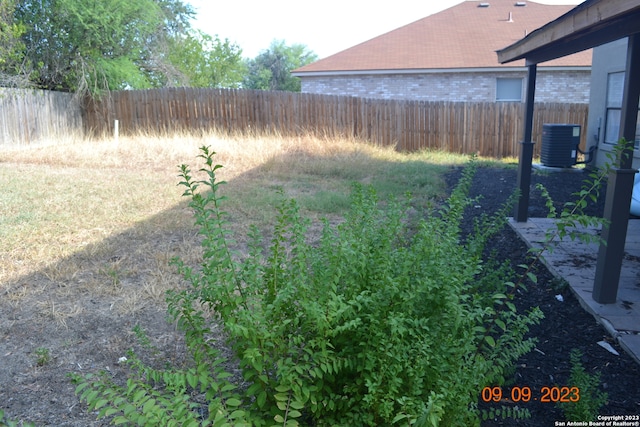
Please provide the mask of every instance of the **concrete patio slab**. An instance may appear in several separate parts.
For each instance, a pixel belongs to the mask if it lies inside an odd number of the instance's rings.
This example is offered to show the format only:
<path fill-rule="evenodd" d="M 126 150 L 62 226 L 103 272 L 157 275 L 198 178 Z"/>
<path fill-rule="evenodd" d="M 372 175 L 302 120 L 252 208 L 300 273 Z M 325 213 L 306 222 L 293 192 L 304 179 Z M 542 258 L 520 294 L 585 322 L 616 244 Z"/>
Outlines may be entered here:
<path fill-rule="evenodd" d="M 600 304 L 593 300 L 592 293 L 595 276 L 595 269 L 599 246 L 595 243 L 587 243 L 566 237 L 561 240 L 556 237 L 550 242 L 554 250 L 543 252 L 543 261 L 552 274 L 567 281 L 583 308 L 588 311 L 635 360 L 640 364 L 640 219 L 630 219 L 629 223 L 625 248 L 625 257 L 623 261 L 616 304 Z M 520 223 L 510 219 L 509 224 L 530 247 L 541 248 L 548 240 L 548 235 L 556 229 L 556 220 L 549 218 L 529 218 L 526 223 Z M 599 229 L 583 228 L 579 231 L 594 235 L 600 233 Z"/>

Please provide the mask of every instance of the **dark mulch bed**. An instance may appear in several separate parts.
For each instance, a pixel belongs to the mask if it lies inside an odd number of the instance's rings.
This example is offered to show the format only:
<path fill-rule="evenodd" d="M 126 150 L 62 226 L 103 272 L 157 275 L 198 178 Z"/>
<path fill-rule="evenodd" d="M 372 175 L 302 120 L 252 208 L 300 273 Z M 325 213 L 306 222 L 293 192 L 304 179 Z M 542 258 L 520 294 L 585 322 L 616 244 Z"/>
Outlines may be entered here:
<path fill-rule="evenodd" d="M 582 362 L 588 373 L 601 372 L 601 389 L 608 394 L 608 402 L 600 411 L 602 415 L 640 415 L 640 366 L 617 345 L 613 343 L 605 329 L 597 323 L 593 317 L 582 308 L 569 289 L 562 291 L 564 302 L 558 301 L 555 297 L 558 293 L 553 277 L 543 265 L 537 268 L 538 284 L 528 284 L 528 291 L 517 297 L 516 304 L 521 311 L 537 305 L 544 312 L 545 317 L 541 324 L 531 328 L 530 335 L 538 338 L 537 349 L 519 359 L 512 385 L 503 387 L 507 391 L 514 386 L 529 387 L 536 393 L 544 386 L 567 385 L 571 366 L 568 356 L 572 348 L 580 349 L 584 355 Z M 479 168 L 470 195 L 481 197 L 473 208 L 468 208 L 465 224 L 466 232 L 470 231 L 473 218 L 483 213 L 490 214 L 503 204 L 516 187 L 517 170 Z M 559 209 L 564 202 L 576 200 L 572 193 L 580 190 L 586 176 L 584 173 L 533 173 L 532 186 L 540 182 L 546 187 Z M 531 412 L 532 416 L 530 420 L 492 420 L 483 422 L 482 426 L 554 426 L 555 422 L 564 420 L 563 412 L 552 403 L 529 402 L 519 404 Z M 527 247 L 510 227 L 506 227 L 503 232 L 492 240 L 489 246 L 499 259 L 510 259 L 515 267 L 520 264 L 528 264 Z M 529 217 L 546 217 L 548 211 L 538 190 L 532 190 Z M 602 216 L 604 201 L 604 190 L 598 202 L 587 207 L 586 214 Z M 603 339 L 609 341 L 621 355 L 616 356 L 596 344 Z M 460 175 L 460 170 L 456 170 L 447 177 L 450 186 L 455 184 Z"/>

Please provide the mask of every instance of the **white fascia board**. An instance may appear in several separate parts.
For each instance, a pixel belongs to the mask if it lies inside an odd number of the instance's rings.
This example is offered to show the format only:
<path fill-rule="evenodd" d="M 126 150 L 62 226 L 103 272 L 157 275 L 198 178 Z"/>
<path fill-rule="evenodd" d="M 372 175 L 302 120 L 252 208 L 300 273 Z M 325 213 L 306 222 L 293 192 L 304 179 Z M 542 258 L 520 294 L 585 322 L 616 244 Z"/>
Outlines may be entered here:
<path fill-rule="evenodd" d="M 321 77 L 344 76 L 381 75 L 390 75 L 433 74 L 456 73 L 497 73 L 520 72 L 527 72 L 527 67 L 523 66 L 521 67 L 500 67 L 478 68 L 459 68 L 437 69 L 400 69 L 378 70 L 359 70 L 337 71 L 298 72 L 291 72 L 292 75 L 298 77 Z M 592 66 L 538 66 L 538 72 L 553 71 L 590 71 Z"/>

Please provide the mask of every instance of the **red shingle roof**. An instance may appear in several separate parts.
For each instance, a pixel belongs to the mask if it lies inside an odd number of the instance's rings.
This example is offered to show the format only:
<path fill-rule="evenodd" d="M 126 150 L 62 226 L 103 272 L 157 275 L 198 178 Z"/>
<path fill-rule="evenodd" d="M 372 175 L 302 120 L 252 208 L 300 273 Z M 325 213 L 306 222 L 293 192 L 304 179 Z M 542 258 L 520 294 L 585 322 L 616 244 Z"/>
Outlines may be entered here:
<path fill-rule="evenodd" d="M 295 70 L 294 73 L 342 71 L 446 69 L 499 67 L 504 68 L 523 66 L 524 60 L 504 65 L 498 63 L 496 51 L 514 43 L 529 33 L 566 13 L 576 6 L 568 5 L 545 5 L 529 1 L 505 0 L 492 0 L 474 1 L 470 0 L 397 29 Z M 591 63 L 591 50 L 589 50 L 542 64 L 540 66 L 578 66 L 589 67 Z M 480 5 L 489 4 L 488 8 Z"/>

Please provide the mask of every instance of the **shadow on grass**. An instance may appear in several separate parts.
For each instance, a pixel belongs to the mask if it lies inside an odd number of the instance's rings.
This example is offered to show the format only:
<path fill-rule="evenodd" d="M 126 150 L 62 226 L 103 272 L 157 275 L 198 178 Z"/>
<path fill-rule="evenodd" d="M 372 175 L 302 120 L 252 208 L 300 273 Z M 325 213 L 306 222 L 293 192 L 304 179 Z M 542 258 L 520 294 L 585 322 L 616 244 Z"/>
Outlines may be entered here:
<path fill-rule="evenodd" d="M 117 382 L 125 379 L 127 368 L 117 362 L 131 349 L 160 365 L 186 363 L 184 343 L 180 332 L 167 320 L 164 292 L 186 285 L 170 265 L 171 258 L 180 257 L 188 264 L 197 266 L 201 257 L 198 232 L 193 225 L 188 200 L 182 198 L 173 206 L 117 234 L 85 247 L 67 258 L 5 284 L 0 316 L 2 370 L 0 368 L 0 405 L 9 418 L 34 422 L 40 425 L 77 426 L 102 425 L 76 398 L 73 385 L 67 377 L 70 372 L 85 373 L 107 370 Z M 279 193 L 298 199 L 306 214 L 313 218 L 326 217 L 336 221 L 349 207 L 350 182 L 357 181 L 374 185 L 383 199 L 392 196 L 402 197 L 406 192 L 412 192 L 420 209 L 426 209 L 434 200 L 437 204 L 444 196 L 446 189 L 442 175 L 448 167 L 420 161 L 393 161 L 369 158 L 365 160 L 307 157 L 301 165 L 299 155 L 286 154 L 232 179 L 221 191 L 229 198 L 225 206 L 229 212 L 229 224 L 235 235 L 236 247 L 241 253 L 249 223 L 255 223 L 262 229 L 268 228 L 274 216 Z M 145 331 L 154 349 L 140 345 L 133 330 L 137 324 Z M 52 358 L 45 364 L 39 364 L 37 358 L 38 349 L 47 349 Z M 200 166 L 195 158 L 190 166 L 195 172 Z M 319 224 L 309 232 L 321 232 Z"/>

